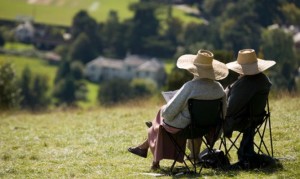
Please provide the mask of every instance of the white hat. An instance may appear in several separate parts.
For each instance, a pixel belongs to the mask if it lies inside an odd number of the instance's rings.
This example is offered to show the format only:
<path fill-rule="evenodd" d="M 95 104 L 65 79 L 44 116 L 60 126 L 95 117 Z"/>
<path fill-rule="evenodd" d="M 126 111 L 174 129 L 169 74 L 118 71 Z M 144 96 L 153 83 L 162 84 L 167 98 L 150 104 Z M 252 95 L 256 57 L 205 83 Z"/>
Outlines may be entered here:
<path fill-rule="evenodd" d="M 245 75 L 254 75 L 262 72 L 274 65 L 276 64 L 276 62 L 271 60 L 265 60 L 257 58 L 256 55 L 255 51 L 252 49 L 244 49 L 239 51 L 237 61 L 231 62 L 226 64 L 227 67 L 232 70 L 240 74 Z"/>
<path fill-rule="evenodd" d="M 194 75 L 200 78 L 206 78 L 215 80 L 219 80 L 223 79 L 227 76 L 229 72 L 228 69 L 225 64 L 217 60 L 213 59 L 213 53 L 209 51 L 205 50 L 199 50 L 197 54 L 198 55 L 187 54 L 180 56 L 177 61 L 177 67 L 182 69 L 186 69 Z"/>

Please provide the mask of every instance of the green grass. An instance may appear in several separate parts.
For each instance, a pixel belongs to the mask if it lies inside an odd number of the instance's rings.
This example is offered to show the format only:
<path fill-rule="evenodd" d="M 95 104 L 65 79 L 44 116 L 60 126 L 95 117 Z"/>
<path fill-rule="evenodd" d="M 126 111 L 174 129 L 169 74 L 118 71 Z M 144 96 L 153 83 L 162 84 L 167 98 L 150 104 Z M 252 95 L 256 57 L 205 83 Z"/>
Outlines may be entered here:
<path fill-rule="evenodd" d="M 4 46 L 4 49 L 9 50 L 15 50 L 19 51 L 26 50 L 34 50 L 34 46 L 32 45 L 25 44 L 16 42 L 11 43 L 13 42 L 6 42 Z"/>
<path fill-rule="evenodd" d="M 24 68 L 27 66 L 30 68 L 33 74 L 39 74 L 48 76 L 49 80 L 49 85 L 53 86 L 53 82 L 56 74 L 57 67 L 49 65 L 46 61 L 37 58 L 25 57 L 18 56 L 4 55 L 0 55 L 0 62 L 7 62 L 12 63 L 18 77 L 20 77 Z"/>
<path fill-rule="evenodd" d="M 67 25 L 71 25 L 72 19 L 77 12 L 81 10 L 85 10 L 93 17 L 99 22 L 104 22 L 107 18 L 108 14 L 110 10 L 114 10 L 118 12 L 119 19 L 122 21 L 129 18 L 133 17 L 133 12 L 129 10 L 128 5 L 132 3 L 138 2 L 138 0 L 75 0 L 77 1 L 69 0 L 49 0 L 50 3 L 46 4 L 31 4 L 27 3 L 27 0 L 0 0 L 0 18 L 5 19 L 10 19 L 14 20 L 16 17 L 21 16 L 33 17 L 36 22 L 40 22 L 50 24 Z M 184 22 L 199 22 L 199 20 L 195 18 L 186 15 L 184 12 L 175 8 L 173 13 L 175 17 L 178 17 L 184 20 Z"/>
<path fill-rule="evenodd" d="M 137 144 L 146 138 L 146 127 L 143 122 L 153 119 L 161 103 L 145 100 L 146 102 L 138 101 L 140 102 L 121 105 L 113 108 L 96 108 L 88 110 L 82 110 L 52 111 L 48 113 L 32 114 L 24 112 L 8 112 L 0 114 L 0 178 L 153 178 L 142 174 L 150 172 L 149 168 L 152 160 L 152 156 L 150 152 L 148 158 L 140 158 L 127 152 L 127 148 Z M 270 100 L 272 126 L 273 124 L 274 153 L 275 157 L 280 158 L 283 165 L 283 169 L 270 171 L 261 170 L 249 171 L 236 171 L 226 172 L 203 169 L 202 174 L 202 178 L 240 178 L 244 179 L 253 178 L 296 178 L 300 176 L 299 168 L 300 138 L 299 134 L 300 116 L 299 106 L 300 97 L 289 97 L 285 96 L 280 98 Z M 171 165 L 171 160 L 162 160 L 161 165 L 165 170 Z M 163 178 L 172 178 L 165 175 Z M 187 176 L 183 178 L 193 178 Z"/>
<path fill-rule="evenodd" d="M 133 14 L 127 7 L 129 3 L 135 2 L 138 0 L 124 0 L 120 1 L 116 0 L 103 0 L 99 1 L 91 0 L 75 0 L 77 1 L 69 0 L 53 0 L 48 4 L 31 4 L 27 3 L 27 0 L 1 0 L 0 5 L 0 18 L 9 19 L 15 19 L 18 15 L 35 17 L 34 18 L 36 22 L 40 22 L 52 24 L 71 25 L 72 19 L 77 12 L 81 10 L 85 10 L 98 21 L 104 21 L 107 17 L 109 11 L 114 10 L 118 11 L 119 16 L 121 20 L 131 17 Z M 94 9 L 92 8 L 93 6 L 98 8 Z"/>

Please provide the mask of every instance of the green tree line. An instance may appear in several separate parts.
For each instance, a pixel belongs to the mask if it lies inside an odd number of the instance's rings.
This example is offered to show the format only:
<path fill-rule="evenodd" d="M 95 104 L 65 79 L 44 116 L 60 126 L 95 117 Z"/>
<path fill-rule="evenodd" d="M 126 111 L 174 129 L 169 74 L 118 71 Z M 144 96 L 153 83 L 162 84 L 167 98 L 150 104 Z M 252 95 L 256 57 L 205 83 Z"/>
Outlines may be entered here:
<path fill-rule="evenodd" d="M 235 60 L 237 52 L 241 49 L 248 48 L 255 49 L 260 58 L 276 60 L 276 68 L 270 70 L 269 74 L 276 90 L 288 90 L 292 92 L 296 90 L 295 81 L 300 60 L 299 51 L 294 45 L 292 33 L 288 33 L 282 28 L 269 29 L 270 25 L 276 24 L 280 27 L 285 26 L 291 26 L 300 27 L 300 2 L 295 0 L 262 0 L 258 2 L 254 0 L 229 0 L 225 1 L 209 0 L 189 1 L 189 4 L 199 9 L 200 13 L 197 17 L 201 23 L 185 23 L 180 19 L 173 17 L 172 7 L 165 1 L 140 0 L 139 2 L 131 4 L 128 8 L 134 12 L 134 17 L 121 22 L 116 11 L 110 11 L 106 21 L 99 23 L 84 10 L 78 12 L 73 18 L 71 28 L 71 40 L 68 44 L 56 47 L 55 51 L 64 58 L 58 68 L 55 83 L 55 88 L 52 93 L 55 98 L 55 104 L 75 105 L 77 101 L 85 100 L 87 91 L 83 73 L 83 66 L 90 61 L 100 55 L 113 58 L 123 58 L 129 53 L 157 57 L 161 59 L 173 59 L 174 63 L 179 55 L 187 53 L 195 54 L 199 48 L 209 49 L 215 53 L 215 57 L 226 63 Z M 117 84 L 113 82 L 107 82 L 102 89 L 99 89 L 99 100 L 109 103 L 124 99 L 123 91 L 109 91 Z M 165 88 L 170 90 L 175 89 L 190 78 L 189 74 L 174 67 L 168 78 Z M 139 88 L 142 95 L 151 93 L 146 84 L 133 85 L 128 82 L 120 83 L 119 90 L 126 89 L 132 93 Z M 237 76 L 231 73 L 228 78 L 221 82 L 225 87 Z M 32 83 L 41 88 L 48 88 L 40 82 L 39 78 L 34 79 Z M 23 96 L 22 106 L 25 100 L 24 95 L 27 88 L 32 89 L 37 87 L 27 87 L 23 85 L 21 89 Z M 26 80 L 24 75 L 22 81 Z"/>

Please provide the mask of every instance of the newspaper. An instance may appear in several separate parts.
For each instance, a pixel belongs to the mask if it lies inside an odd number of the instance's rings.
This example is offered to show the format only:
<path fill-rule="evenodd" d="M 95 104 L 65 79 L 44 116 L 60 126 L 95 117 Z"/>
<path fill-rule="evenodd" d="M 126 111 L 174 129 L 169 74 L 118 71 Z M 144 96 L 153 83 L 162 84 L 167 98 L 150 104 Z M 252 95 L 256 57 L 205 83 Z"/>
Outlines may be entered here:
<path fill-rule="evenodd" d="M 163 91 L 162 94 L 166 102 L 170 101 L 177 92 L 177 90 L 173 91 Z"/>

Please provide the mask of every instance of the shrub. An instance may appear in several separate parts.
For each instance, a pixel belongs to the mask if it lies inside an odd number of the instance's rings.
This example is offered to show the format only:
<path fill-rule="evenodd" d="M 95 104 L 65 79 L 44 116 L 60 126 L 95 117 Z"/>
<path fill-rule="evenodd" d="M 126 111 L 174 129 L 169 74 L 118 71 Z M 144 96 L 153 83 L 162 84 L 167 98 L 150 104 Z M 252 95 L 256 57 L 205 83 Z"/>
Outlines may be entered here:
<path fill-rule="evenodd" d="M 133 97 L 133 89 L 132 89 L 128 80 L 116 79 L 103 83 L 101 86 L 98 93 L 98 100 L 101 104 L 108 105 L 114 104 L 120 102 L 127 100 Z"/>
<path fill-rule="evenodd" d="M 17 79 L 13 68 L 11 64 L 9 63 L 3 63 L 5 64 L 0 64 L 0 110 L 4 110 L 11 109 L 19 107 L 20 102 L 21 98 L 20 93 L 21 90 L 19 88 L 17 83 Z"/>
<path fill-rule="evenodd" d="M 130 83 L 131 89 L 132 87 L 134 97 L 146 96 L 152 94 L 155 90 L 157 87 L 156 83 L 152 80 L 148 79 L 135 79 Z"/>

